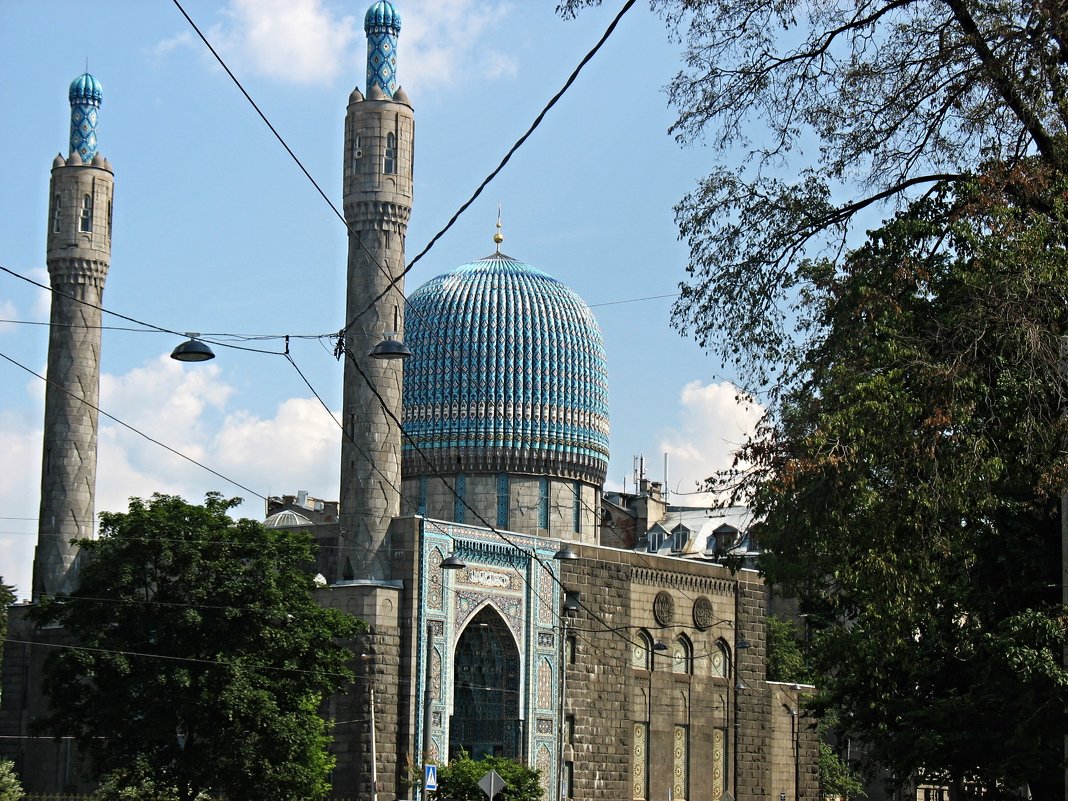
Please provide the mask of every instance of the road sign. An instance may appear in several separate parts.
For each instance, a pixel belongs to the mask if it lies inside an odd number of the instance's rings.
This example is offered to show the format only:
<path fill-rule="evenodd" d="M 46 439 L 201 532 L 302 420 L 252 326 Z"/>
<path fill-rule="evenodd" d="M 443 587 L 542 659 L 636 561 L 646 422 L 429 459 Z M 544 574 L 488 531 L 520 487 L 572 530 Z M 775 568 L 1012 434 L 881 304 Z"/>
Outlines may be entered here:
<path fill-rule="evenodd" d="M 483 776 L 478 785 L 488 797 L 492 801 L 499 792 L 504 789 L 504 780 L 495 770 L 491 770 Z"/>
<path fill-rule="evenodd" d="M 430 792 L 437 791 L 438 787 L 437 770 L 437 765 L 433 764 L 427 764 L 425 767 L 425 778 L 424 787 L 425 791 Z"/>

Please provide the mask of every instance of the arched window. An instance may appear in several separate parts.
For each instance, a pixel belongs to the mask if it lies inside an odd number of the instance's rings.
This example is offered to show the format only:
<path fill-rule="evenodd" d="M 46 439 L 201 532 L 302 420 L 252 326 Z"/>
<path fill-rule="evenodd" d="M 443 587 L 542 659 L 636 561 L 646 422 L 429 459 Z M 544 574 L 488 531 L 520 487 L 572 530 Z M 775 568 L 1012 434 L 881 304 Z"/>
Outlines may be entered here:
<path fill-rule="evenodd" d="M 84 194 L 81 212 L 79 230 L 87 233 L 92 231 L 92 225 L 93 203 L 92 198 L 90 194 Z"/>
<path fill-rule="evenodd" d="M 107 236 L 110 240 L 112 233 L 112 202 L 109 198 L 107 206 Z"/>
<path fill-rule="evenodd" d="M 384 158 L 384 174 L 396 174 L 396 135 L 391 132 L 387 134 Z"/>
<path fill-rule="evenodd" d="M 355 174 L 358 170 L 359 163 L 362 156 L 362 141 L 361 137 L 358 133 L 354 139 L 352 151 L 352 172 Z"/>
<path fill-rule="evenodd" d="M 640 670 L 652 670 L 652 664 L 653 642 L 649 634 L 644 631 L 638 631 L 632 646 L 632 668 Z"/>
<path fill-rule="evenodd" d="M 690 675 L 692 666 L 692 648 L 687 638 L 680 636 L 673 642 L 671 651 L 672 659 L 672 673 Z"/>
<path fill-rule="evenodd" d="M 52 229 L 57 234 L 60 230 L 61 194 L 55 193 L 53 200 L 53 225 Z"/>
<path fill-rule="evenodd" d="M 710 655 L 710 670 L 711 676 L 721 678 L 729 678 L 730 657 L 727 645 L 721 640 L 715 644 Z"/>

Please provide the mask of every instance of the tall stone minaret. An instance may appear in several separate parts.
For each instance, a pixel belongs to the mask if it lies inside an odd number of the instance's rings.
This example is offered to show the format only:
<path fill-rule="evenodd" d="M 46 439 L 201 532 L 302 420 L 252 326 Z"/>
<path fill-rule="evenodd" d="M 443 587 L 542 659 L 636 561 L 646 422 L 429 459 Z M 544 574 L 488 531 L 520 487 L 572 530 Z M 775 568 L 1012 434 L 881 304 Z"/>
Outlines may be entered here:
<path fill-rule="evenodd" d="M 396 49 L 402 18 L 390 0 L 377 0 L 366 13 L 367 53 L 367 96 L 356 89 L 350 95 L 345 124 L 344 179 L 344 213 L 349 229 L 346 319 L 349 323 L 403 271 L 405 234 L 412 204 L 414 118 L 410 100 L 396 82 Z M 398 424 L 402 411 L 402 361 L 373 359 L 367 354 L 386 337 L 404 337 L 404 283 L 400 280 L 346 331 L 343 408 L 345 435 L 342 446 L 338 579 L 390 579 L 388 559 L 384 552 L 389 523 L 400 511 L 401 438 Z M 385 402 L 388 412 L 352 363 L 353 357 Z"/>
<path fill-rule="evenodd" d="M 111 253 L 112 206 L 114 181 L 111 165 L 97 150 L 96 127 L 102 98 L 101 85 L 87 72 L 74 80 L 69 91 L 71 114 L 69 157 L 57 155 L 52 168 L 47 240 L 47 264 L 52 288 L 39 526 L 33 573 L 32 599 L 72 591 L 77 585 L 76 552 L 70 540 L 91 536 L 94 530 L 101 326 L 100 306 Z"/>

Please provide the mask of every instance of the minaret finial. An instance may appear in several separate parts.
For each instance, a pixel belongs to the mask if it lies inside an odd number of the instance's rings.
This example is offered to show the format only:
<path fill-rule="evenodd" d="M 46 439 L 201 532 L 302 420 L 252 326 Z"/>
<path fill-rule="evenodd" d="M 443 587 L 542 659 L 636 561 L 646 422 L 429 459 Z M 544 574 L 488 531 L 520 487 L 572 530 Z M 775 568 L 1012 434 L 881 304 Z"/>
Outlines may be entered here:
<path fill-rule="evenodd" d="M 365 16 L 365 32 L 367 36 L 367 94 L 369 98 L 373 87 L 377 85 L 388 98 L 392 98 L 397 88 L 396 72 L 397 62 L 396 52 L 401 23 L 401 16 L 391 0 L 377 0 L 370 7 Z"/>
<path fill-rule="evenodd" d="M 498 203 L 498 212 L 496 224 L 496 231 L 493 237 L 493 240 L 496 245 L 496 253 L 500 255 L 500 246 L 504 239 L 502 232 L 501 213 L 501 205 Z"/>
<path fill-rule="evenodd" d="M 83 164 L 90 164 L 97 151 L 97 141 L 96 130 L 102 98 L 102 86 L 87 70 L 72 82 L 69 91 L 69 100 L 71 107 L 70 142 L 70 152 L 78 152 Z"/>

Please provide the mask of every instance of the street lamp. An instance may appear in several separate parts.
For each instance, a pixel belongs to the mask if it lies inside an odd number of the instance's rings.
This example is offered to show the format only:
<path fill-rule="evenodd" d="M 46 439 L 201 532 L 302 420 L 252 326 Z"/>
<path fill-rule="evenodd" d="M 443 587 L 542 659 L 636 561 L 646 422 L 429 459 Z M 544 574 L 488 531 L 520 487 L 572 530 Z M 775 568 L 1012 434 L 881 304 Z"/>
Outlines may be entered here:
<path fill-rule="evenodd" d="M 197 338 L 201 335 L 195 333 L 187 332 L 185 335 L 190 339 L 178 345 L 171 353 L 171 358 L 183 362 L 199 362 L 209 360 L 215 358 L 215 355 L 207 344 Z"/>
<path fill-rule="evenodd" d="M 749 688 L 743 681 L 737 671 L 738 652 L 753 647 L 744 637 L 737 636 L 735 646 L 734 653 L 727 652 L 728 668 L 727 699 L 727 710 L 726 714 L 728 733 L 731 737 L 732 765 L 732 777 L 733 797 L 737 799 L 738 763 L 738 730 L 739 726 L 738 693 Z M 732 704 L 730 694 L 733 685 L 734 692 L 733 702 L 734 712 L 734 725 L 731 729 L 730 717 Z"/>

